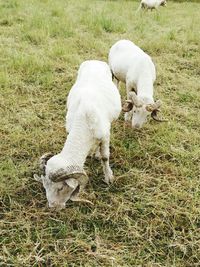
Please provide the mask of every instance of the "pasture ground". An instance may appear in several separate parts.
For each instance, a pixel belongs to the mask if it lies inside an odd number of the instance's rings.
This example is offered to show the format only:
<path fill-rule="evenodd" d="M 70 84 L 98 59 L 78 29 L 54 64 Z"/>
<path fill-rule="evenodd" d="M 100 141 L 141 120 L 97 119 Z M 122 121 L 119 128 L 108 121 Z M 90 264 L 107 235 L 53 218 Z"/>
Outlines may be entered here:
<path fill-rule="evenodd" d="M 134 13 L 139 3 L 130 1 L 52 0 L 0 0 L 0 33 L 1 37 L 0 54 L 1 63 L 0 76 L 0 112 L 1 116 L 0 133 L 0 266 L 54 266 L 113 267 L 144 266 L 150 267 L 165 266 L 188 267 L 200 266 L 200 151 L 199 147 L 200 141 L 199 125 L 200 121 L 200 36 L 199 17 L 200 3 L 174 3 L 169 1 L 167 8 L 160 8 L 159 12 L 148 12 L 142 15 Z M 45 194 L 41 185 L 33 180 L 33 175 L 37 170 L 37 159 L 47 151 L 60 152 L 66 137 L 64 125 L 66 97 L 76 77 L 76 72 L 81 62 L 87 59 L 107 60 L 108 51 L 112 44 L 119 39 L 130 39 L 151 55 L 157 67 L 157 79 L 155 85 L 155 98 L 163 100 L 162 115 L 168 119 L 169 123 L 157 123 L 149 119 L 144 128 L 140 130 L 134 130 L 124 125 L 123 115 L 113 124 L 111 147 L 111 163 L 116 179 L 115 183 L 108 188 L 102 181 L 102 167 L 96 160 L 87 159 L 86 168 L 91 180 L 87 188 L 88 198 L 94 202 L 94 206 L 68 202 L 65 210 L 57 212 L 47 209 Z M 124 99 L 125 91 L 122 85 L 121 90 Z"/>

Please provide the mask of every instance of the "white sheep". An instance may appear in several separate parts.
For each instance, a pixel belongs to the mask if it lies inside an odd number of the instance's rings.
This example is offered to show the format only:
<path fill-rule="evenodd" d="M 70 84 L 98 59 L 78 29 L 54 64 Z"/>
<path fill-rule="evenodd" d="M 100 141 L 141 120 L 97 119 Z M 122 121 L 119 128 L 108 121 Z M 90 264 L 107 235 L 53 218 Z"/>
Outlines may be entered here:
<path fill-rule="evenodd" d="M 84 200 L 79 197 L 88 181 L 88 177 L 84 169 L 84 165 L 86 158 L 90 152 L 99 149 L 106 183 L 112 182 L 113 178 L 113 174 L 109 164 L 109 154 L 110 130 L 112 121 L 117 119 L 121 110 L 121 99 L 118 90 L 112 81 L 112 75 L 108 64 L 102 61 L 90 60 L 82 63 L 79 69 L 77 79 L 69 93 L 67 103 L 66 128 L 69 134 L 61 152 L 54 156 L 47 154 L 40 158 L 40 162 L 44 172 L 41 176 L 35 175 L 35 179 L 42 182 L 45 189 L 49 207 L 64 208 L 66 201 L 70 199 L 74 201 Z"/>
<path fill-rule="evenodd" d="M 144 9 L 146 10 L 151 9 L 149 10 L 158 9 L 159 6 L 165 6 L 167 5 L 167 1 L 165 0 L 141 0 L 139 7 L 137 11 L 141 10 L 139 9 Z"/>
<path fill-rule="evenodd" d="M 157 118 L 157 113 L 161 103 L 158 99 L 158 101 L 154 102 L 153 93 L 153 85 L 156 78 L 156 73 L 154 64 L 149 56 L 141 49 L 132 42 L 128 40 L 120 40 L 113 45 L 110 50 L 109 55 L 109 63 L 113 76 L 116 80 L 118 85 L 119 81 L 126 83 L 127 98 L 128 100 L 125 106 L 123 106 L 123 110 L 126 112 L 125 116 L 125 120 L 127 121 L 132 119 L 132 127 L 139 128 L 143 125 L 147 118 L 147 115 L 150 114 L 155 120 L 162 121 L 162 120 Z"/>

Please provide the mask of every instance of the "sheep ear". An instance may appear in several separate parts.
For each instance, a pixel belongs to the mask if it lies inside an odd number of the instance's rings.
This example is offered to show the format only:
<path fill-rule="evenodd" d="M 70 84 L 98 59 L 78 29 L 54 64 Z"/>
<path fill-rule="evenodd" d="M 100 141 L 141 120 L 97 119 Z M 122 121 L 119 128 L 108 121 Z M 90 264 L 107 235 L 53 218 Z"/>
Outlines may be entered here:
<path fill-rule="evenodd" d="M 122 107 L 122 111 L 127 112 L 131 111 L 133 107 L 133 104 L 131 100 L 126 100 Z"/>
<path fill-rule="evenodd" d="M 65 180 L 65 183 L 70 187 L 73 189 L 76 189 L 79 184 L 77 180 L 73 178 L 68 178 L 70 179 Z"/>

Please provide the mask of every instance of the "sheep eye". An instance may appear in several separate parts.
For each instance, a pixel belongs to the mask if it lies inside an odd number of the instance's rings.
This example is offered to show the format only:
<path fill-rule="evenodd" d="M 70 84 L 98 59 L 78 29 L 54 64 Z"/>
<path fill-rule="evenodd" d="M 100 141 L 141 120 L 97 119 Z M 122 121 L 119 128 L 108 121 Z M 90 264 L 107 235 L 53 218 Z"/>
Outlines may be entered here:
<path fill-rule="evenodd" d="M 61 188 L 58 188 L 58 192 L 62 191 L 64 187 L 63 185 Z"/>

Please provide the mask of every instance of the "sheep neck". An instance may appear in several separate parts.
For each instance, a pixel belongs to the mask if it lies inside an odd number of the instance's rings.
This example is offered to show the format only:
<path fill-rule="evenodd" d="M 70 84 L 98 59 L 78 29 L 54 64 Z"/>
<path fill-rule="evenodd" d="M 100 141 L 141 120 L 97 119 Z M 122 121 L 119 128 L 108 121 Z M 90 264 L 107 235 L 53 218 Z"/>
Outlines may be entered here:
<path fill-rule="evenodd" d="M 148 79 L 140 79 L 137 84 L 137 96 L 141 98 L 147 99 L 151 102 L 153 102 L 153 85 L 152 78 Z"/>
<path fill-rule="evenodd" d="M 93 144 L 93 140 L 91 131 L 90 130 L 87 125 L 87 123 L 80 120 L 78 121 L 76 120 L 73 125 L 71 129 L 61 153 L 62 156 L 66 162 L 66 165 L 71 166 L 75 165 L 80 167 L 83 168 L 84 163 L 89 152 Z"/>

